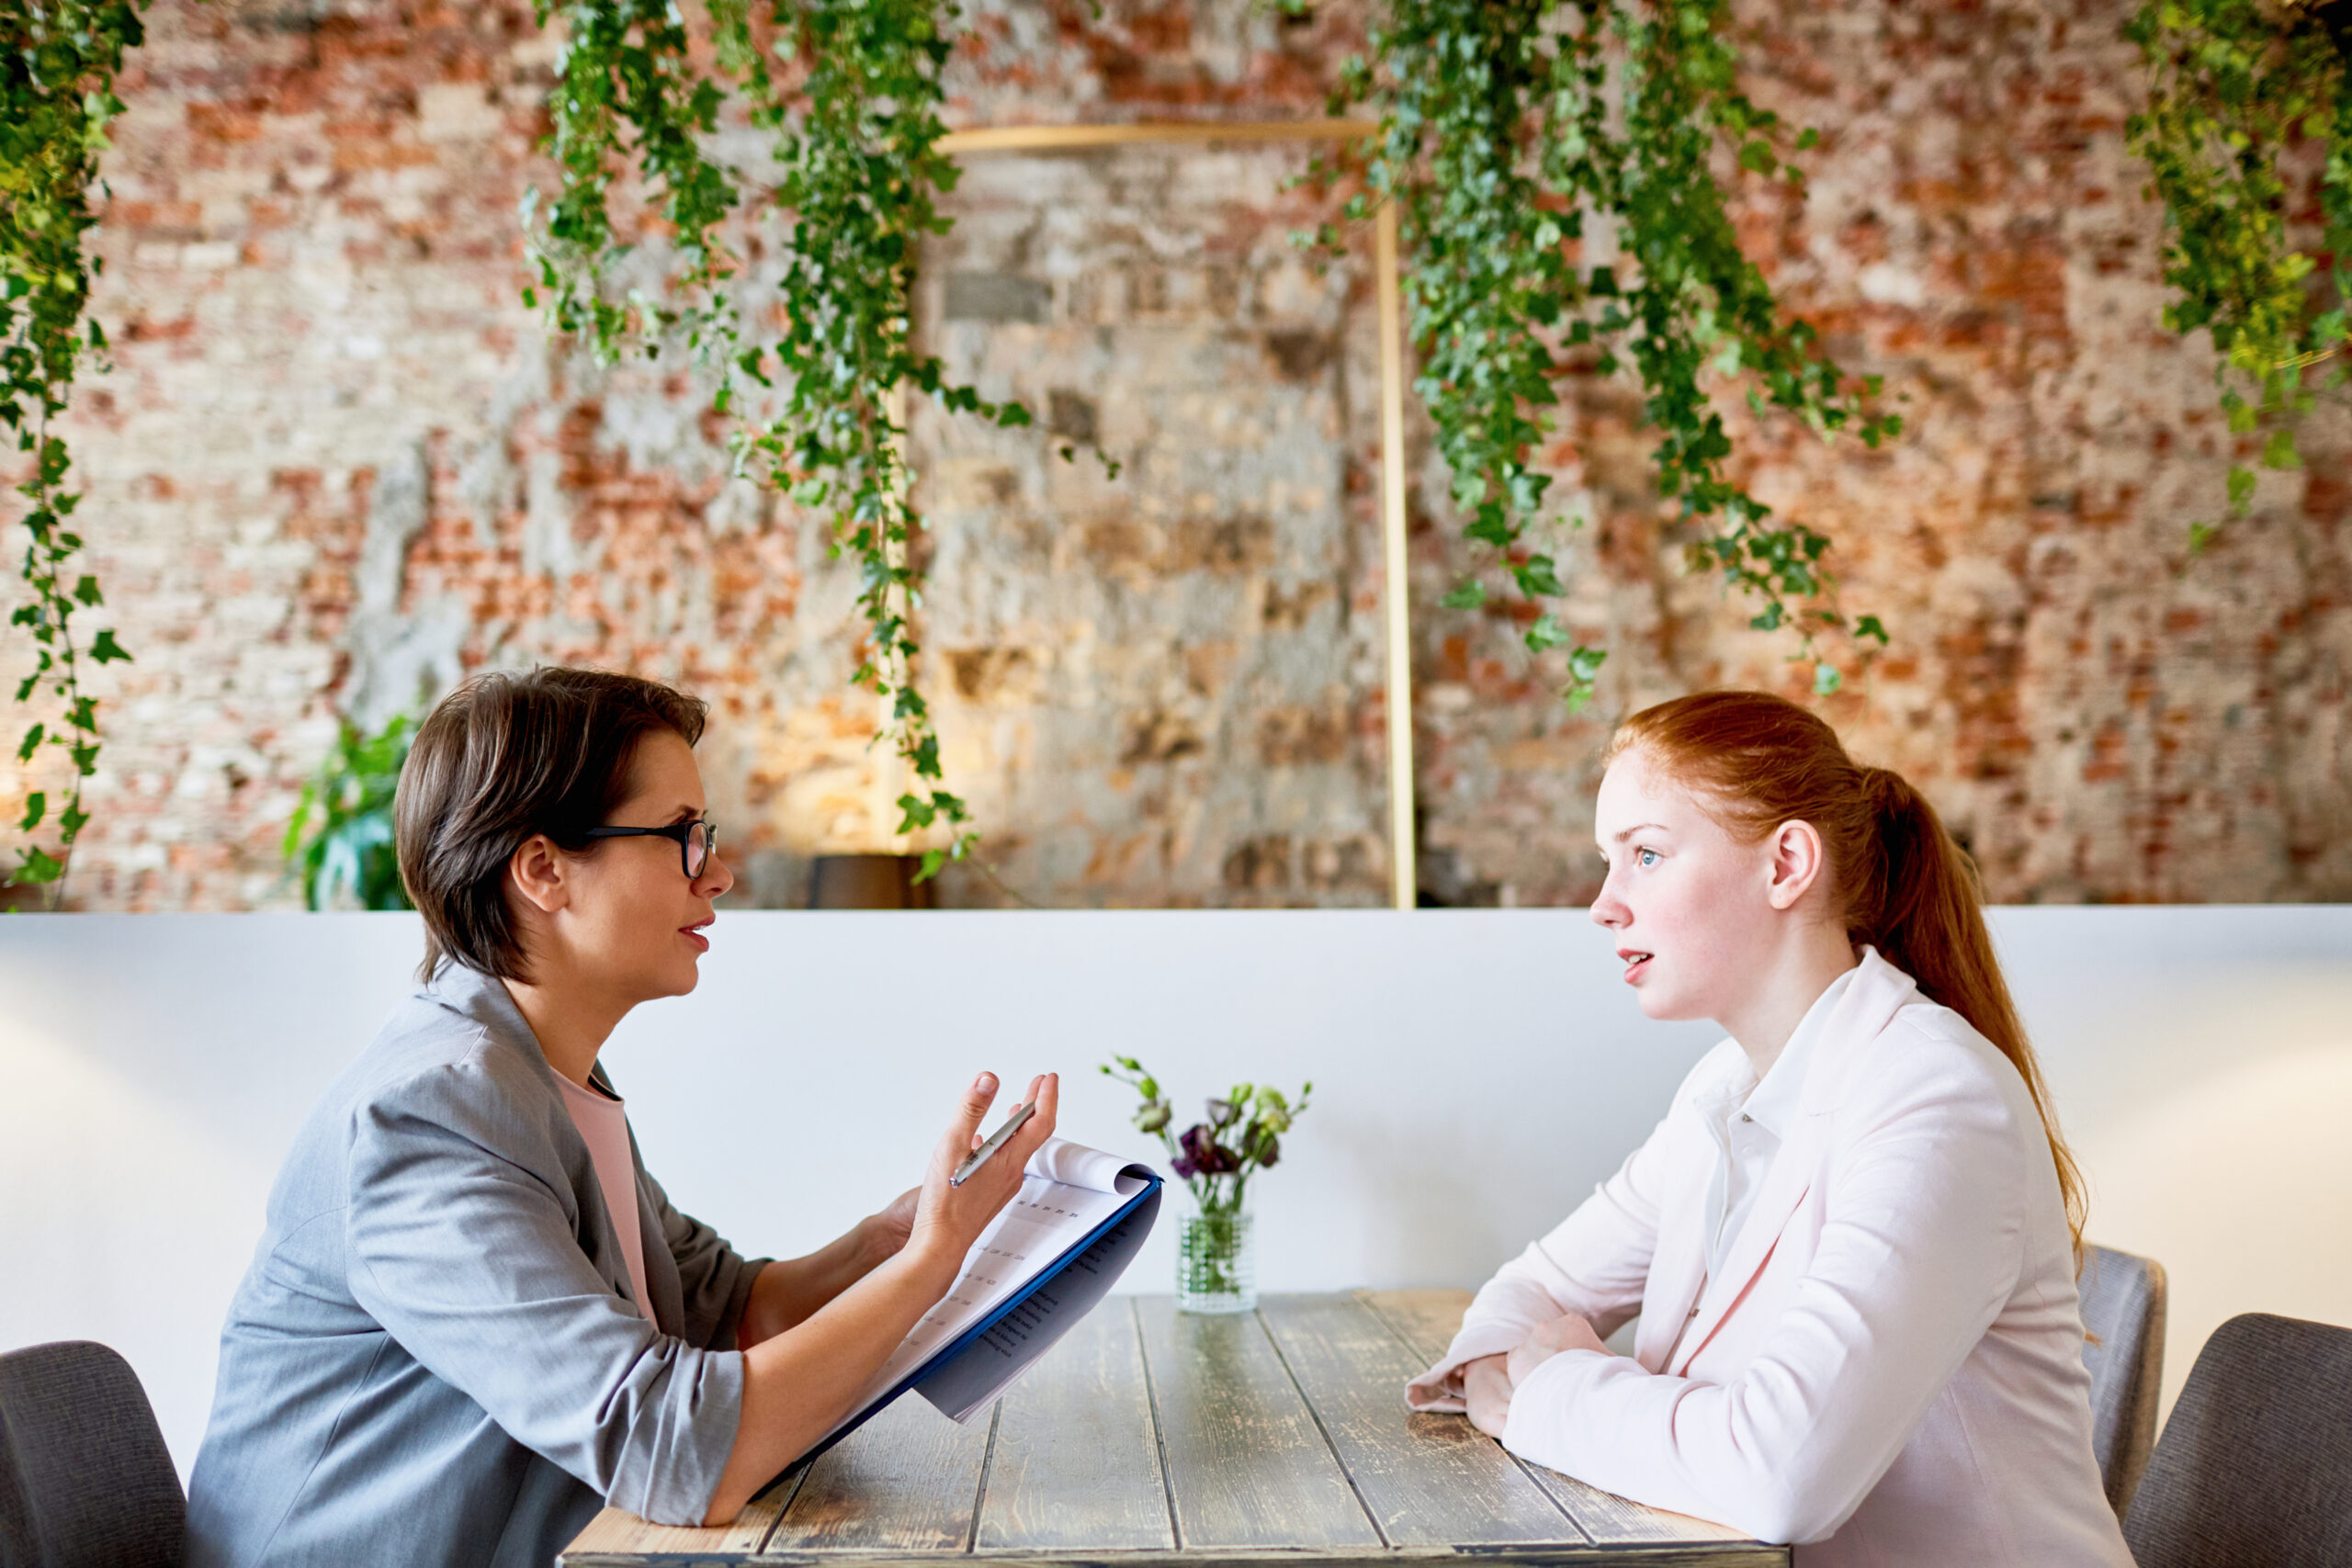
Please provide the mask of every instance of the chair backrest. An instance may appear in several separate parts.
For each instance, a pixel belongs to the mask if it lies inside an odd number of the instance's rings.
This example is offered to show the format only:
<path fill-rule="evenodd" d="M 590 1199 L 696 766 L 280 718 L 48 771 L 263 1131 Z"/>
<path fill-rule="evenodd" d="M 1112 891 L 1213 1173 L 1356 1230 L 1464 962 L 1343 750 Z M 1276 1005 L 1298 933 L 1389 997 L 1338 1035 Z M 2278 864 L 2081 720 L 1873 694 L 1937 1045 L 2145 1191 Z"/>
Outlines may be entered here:
<path fill-rule="evenodd" d="M 2264 1314 L 2246 1314 L 2222 1325 L 2200 1351 L 2158 1442 L 2123 1529 L 2139 1568 L 2318 1568 L 2352 1562 L 2352 1330 Z"/>
<path fill-rule="evenodd" d="M 2102 1247 L 2086 1247 L 2080 1281 L 2081 1312 L 2087 1337 L 2083 1356 L 2091 1378 L 2095 1450 L 2109 1503 L 2120 1517 L 2125 1513 L 2144 1470 L 2155 1438 L 2165 1323 L 2166 1281 L 2163 1269 L 2155 1261 Z"/>
<path fill-rule="evenodd" d="M 186 1506 L 175 1470 L 142 1388 L 127 1361 L 103 1345 L 72 1342 L 42 1345 L 0 1356 L 0 1560 L 8 1568 L 179 1568 L 185 1555 Z"/>

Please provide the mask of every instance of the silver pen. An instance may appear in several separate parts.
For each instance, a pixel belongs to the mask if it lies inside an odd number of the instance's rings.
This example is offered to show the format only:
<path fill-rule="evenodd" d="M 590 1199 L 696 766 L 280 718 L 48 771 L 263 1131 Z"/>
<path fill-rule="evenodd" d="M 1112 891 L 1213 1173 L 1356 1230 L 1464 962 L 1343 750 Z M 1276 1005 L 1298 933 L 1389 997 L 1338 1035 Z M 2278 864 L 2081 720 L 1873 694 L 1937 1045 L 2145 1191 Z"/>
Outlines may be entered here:
<path fill-rule="evenodd" d="M 949 1179 L 950 1187 L 959 1187 L 975 1173 L 1023 1126 L 1035 1111 L 1036 1103 L 1033 1100 L 1019 1107 L 998 1130 L 956 1168 Z"/>

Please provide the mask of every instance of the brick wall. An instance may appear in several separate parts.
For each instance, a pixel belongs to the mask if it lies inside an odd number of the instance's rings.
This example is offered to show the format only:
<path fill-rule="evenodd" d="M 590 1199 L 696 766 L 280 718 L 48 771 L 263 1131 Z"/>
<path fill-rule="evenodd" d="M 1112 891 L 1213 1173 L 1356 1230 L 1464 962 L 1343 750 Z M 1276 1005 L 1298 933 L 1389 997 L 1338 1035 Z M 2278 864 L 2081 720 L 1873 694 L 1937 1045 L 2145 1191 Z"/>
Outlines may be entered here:
<path fill-rule="evenodd" d="M 605 372 L 547 341 L 521 302 L 516 216 L 555 53 L 523 6 L 161 4 L 122 91 L 98 309 L 120 347 L 72 416 L 93 553 L 134 665 L 101 671 L 110 740 L 70 893 L 79 908 L 239 908 L 288 902 L 276 840 L 342 709 L 375 720 L 483 663 L 594 660 L 686 682 L 717 707 L 704 767 L 752 899 L 797 902 L 813 852 L 888 847 L 893 766 L 867 747 L 869 703 L 843 684 L 856 649 L 854 590 L 816 521 L 734 480 L 691 376 L 658 366 Z M 2231 441 L 2213 412 L 2210 351 L 2158 326 L 2160 226 L 2120 139 L 2140 78 L 2113 4 L 1745 4 L 1753 94 L 1824 133 L 1807 202 L 1745 192 L 1745 238 L 1844 362 L 1904 393 L 1910 433 L 1879 455 L 1772 423 L 1740 437 L 1750 486 L 1833 536 L 1845 607 L 1882 615 L 1895 638 L 1865 682 L 1821 705 L 1859 752 L 1917 778 L 1970 842 L 2003 900 L 2352 898 L 2346 419 L 2332 410 L 2310 423 L 2307 471 L 2264 475 L 2254 516 L 2203 560 L 2183 563 L 2187 522 L 2214 510 Z M 918 302 L 925 339 L 989 392 L 1027 399 L 1051 434 L 984 432 L 918 411 L 914 443 L 933 581 L 922 626 L 953 782 L 976 802 L 1002 885 L 1042 905 L 1383 903 L 1387 886 L 1375 344 L 1368 266 L 1302 267 L 1284 236 L 1318 214 L 1295 150 L 1223 146 L 971 160 Z M 1436 606 L 1464 563 L 1421 428 L 1414 431 L 1412 579 L 1422 888 L 1443 902 L 1574 903 L 1590 895 L 1593 762 L 1612 716 L 1671 693 L 1726 682 L 1800 689 L 1784 638 L 1746 631 L 1744 608 L 1676 567 L 1681 536 L 1649 496 L 1635 391 L 1584 378 L 1545 459 L 1582 525 L 1558 540 L 1577 585 L 1569 619 L 1613 650 L 1593 710 L 1569 716 L 1507 619 Z M 985 1 L 952 70 L 958 123 L 1306 117 L 1364 21 L 1353 0 L 1295 23 L 1239 0 Z M 948 902 L 1000 902 L 988 879 L 951 873 Z M 1093 444 L 1125 465 L 1116 481 L 1057 450 Z"/>

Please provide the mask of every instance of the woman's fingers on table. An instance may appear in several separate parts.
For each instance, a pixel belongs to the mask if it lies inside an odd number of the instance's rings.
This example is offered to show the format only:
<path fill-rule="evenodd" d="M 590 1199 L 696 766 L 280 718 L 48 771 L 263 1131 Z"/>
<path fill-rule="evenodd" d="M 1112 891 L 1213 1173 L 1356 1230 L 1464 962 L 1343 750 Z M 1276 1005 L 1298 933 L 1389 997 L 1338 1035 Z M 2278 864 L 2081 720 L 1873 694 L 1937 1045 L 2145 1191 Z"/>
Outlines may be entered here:
<path fill-rule="evenodd" d="M 1508 1357 L 1508 1371 L 1511 1384 L 1515 1387 L 1544 1361 L 1565 1350 L 1586 1349 L 1607 1353 L 1605 1346 L 1587 1318 L 1571 1313 L 1537 1326 Z"/>

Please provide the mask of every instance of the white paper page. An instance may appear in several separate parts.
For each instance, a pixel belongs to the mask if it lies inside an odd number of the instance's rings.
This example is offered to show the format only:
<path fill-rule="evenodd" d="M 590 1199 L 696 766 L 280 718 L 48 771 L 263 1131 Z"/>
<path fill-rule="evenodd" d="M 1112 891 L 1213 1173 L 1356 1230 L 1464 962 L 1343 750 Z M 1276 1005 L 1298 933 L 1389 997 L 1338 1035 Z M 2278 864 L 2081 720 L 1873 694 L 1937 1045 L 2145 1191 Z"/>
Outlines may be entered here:
<path fill-rule="evenodd" d="M 948 1294 L 919 1322 L 862 1393 L 845 1425 L 939 1348 L 967 1331 L 1038 1271 L 1113 1216 L 1145 1182 L 1122 1173 L 1129 1161 L 1055 1137 L 1040 1146 L 1026 1167 L 1022 1190 L 976 1241 Z"/>

